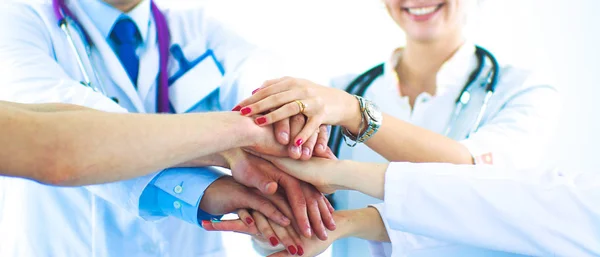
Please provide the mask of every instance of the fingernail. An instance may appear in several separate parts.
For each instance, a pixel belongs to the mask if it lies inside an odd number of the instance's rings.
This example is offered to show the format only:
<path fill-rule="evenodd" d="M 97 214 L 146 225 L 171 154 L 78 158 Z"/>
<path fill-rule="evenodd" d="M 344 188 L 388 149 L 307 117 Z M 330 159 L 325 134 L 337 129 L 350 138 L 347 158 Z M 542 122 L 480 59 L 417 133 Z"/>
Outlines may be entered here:
<path fill-rule="evenodd" d="M 297 251 L 299 256 L 302 256 L 304 253 L 304 251 L 302 247 L 301 246 L 297 246 L 298 250 L 299 251 Z"/>
<path fill-rule="evenodd" d="M 289 142 L 289 134 L 286 132 L 282 132 L 279 134 L 282 139 L 287 142 Z"/>
<path fill-rule="evenodd" d="M 309 156 L 311 155 L 310 150 L 309 148 L 305 147 L 303 149 L 303 155 Z"/>
<path fill-rule="evenodd" d="M 278 238 L 273 237 L 269 237 L 271 238 L 269 239 L 272 246 L 277 246 L 279 243 L 277 239 Z"/>
<path fill-rule="evenodd" d="M 303 141 L 302 139 L 298 139 L 296 142 L 296 146 L 298 146 L 302 145 Z"/>
<path fill-rule="evenodd" d="M 248 107 L 245 107 L 240 110 L 242 115 L 246 115 L 250 113 L 251 111 L 252 110 Z"/>
<path fill-rule="evenodd" d="M 209 226 L 210 224 L 211 226 L 211 222 L 207 220 L 203 220 L 201 223 L 203 228 L 205 228 Z"/>
<path fill-rule="evenodd" d="M 312 231 L 310 227 L 309 227 L 305 229 L 306 235 L 308 235 L 309 238 L 312 237 Z"/>
<path fill-rule="evenodd" d="M 262 88 L 258 88 L 252 91 L 252 96 L 254 94 Z"/>
<path fill-rule="evenodd" d="M 238 105 L 236 106 L 231 110 L 234 111 L 240 111 L 241 110 L 241 106 Z"/>
<path fill-rule="evenodd" d="M 250 225 L 254 222 L 252 218 L 248 217 L 245 219 L 245 220 L 248 225 Z"/>
<path fill-rule="evenodd" d="M 291 254 L 293 255 L 296 254 L 297 250 L 296 247 L 292 246 L 290 246 L 289 245 L 288 250 L 290 253 Z"/>
<path fill-rule="evenodd" d="M 301 152 L 300 147 L 294 146 L 292 146 L 291 149 L 292 152 L 297 155 L 301 155 Z"/>
<path fill-rule="evenodd" d="M 256 119 L 256 123 L 259 125 L 261 125 L 265 123 L 267 122 L 265 121 L 267 121 L 265 117 L 260 117 Z"/>
<path fill-rule="evenodd" d="M 325 148 L 323 144 L 318 144 L 317 147 L 319 150 L 324 151 L 325 151 Z"/>

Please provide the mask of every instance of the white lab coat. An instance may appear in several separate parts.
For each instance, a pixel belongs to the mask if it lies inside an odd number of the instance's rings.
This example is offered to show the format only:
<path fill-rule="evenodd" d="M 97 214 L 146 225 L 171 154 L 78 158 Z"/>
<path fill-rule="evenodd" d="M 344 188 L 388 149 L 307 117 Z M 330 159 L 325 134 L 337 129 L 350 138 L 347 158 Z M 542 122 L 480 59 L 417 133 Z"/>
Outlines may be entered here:
<path fill-rule="evenodd" d="M 541 165 L 544 154 L 544 150 L 555 130 L 560 108 L 560 98 L 552 84 L 527 70 L 500 63 L 500 77 L 495 94 L 491 99 L 477 132 L 466 138 L 466 134 L 471 128 L 480 109 L 484 90 L 473 91 L 471 103 L 463 111 L 450 137 L 463 143 L 469 150 L 478 164 L 484 164 L 489 156 L 495 166 L 513 169 L 527 169 Z M 407 97 L 400 96 L 396 74 L 393 70 L 401 50 L 395 51 L 390 61 L 385 63 L 384 74 L 375 80 L 366 92 L 365 97 L 378 104 L 382 111 L 390 115 L 438 133 L 444 134 L 455 106 L 455 101 L 460 94 L 468 77 L 478 64 L 474 52 L 474 44 L 467 42 L 444 64 L 437 75 L 437 91 L 435 96 L 423 93 L 417 97 L 414 109 L 411 110 Z M 391 230 L 390 234 L 398 233 L 393 245 L 394 256 L 489 256 L 495 253 L 464 245 L 452 244 L 404 232 Z M 354 209 L 381 202 L 358 192 L 343 191 L 336 194 L 334 198 L 337 207 L 343 209 Z M 369 255 L 369 245 L 361 240 L 351 238 L 334 245 L 334 255 L 339 256 L 357 257 Z M 365 162 L 386 162 L 384 158 L 364 145 L 359 145 L 355 148 L 341 147 L 341 158 Z M 382 256 L 391 256 L 391 244 L 372 243 L 372 251 L 386 253 Z M 333 80 L 334 87 L 344 88 L 358 75 L 354 74 Z M 483 72 L 488 71 L 491 66 L 487 62 Z"/>
<path fill-rule="evenodd" d="M 209 233 L 196 226 L 171 217 L 157 217 L 139 210 L 140 195 L 155 174 L 127 181 L 86 187 L 58 188 L 42 185 L 24 179 L 0 178 L 0 189 L 4 198 L 0 200 L 0 256 L 94 256 L 98 257 L 119 256 L 225 256 L 220 233 Z M 68 1 L 68 5 L 96 45 L 92 50 L 92 59 L 109 97 L 95 92 L 79 83 L 83 79 L 72 50 L 68 47 L 66 37 L 58 26 L 49 1 L 2 2 L 0 8 L 0 99 L 28 103 L 59 102 L 76 104 L 111 112 L 154 112 L 156 104 L 156 82 L 159 59 L 156 40 L 156 28 L 152 19 L 149 32 L 148 49 L 140 58 L 138 90 L 134 88 L 118 59 L 110 47 L 75 1 Z M 221 23 L 208 16 L 202 8 L 186 10 L 164 10 L 171 34 L 171 44 L 180 44 L 187 59 L 191 60 L 212 49 L 226 71 L 221 85 L 201 96 L 194 90 L 183 93 L 195 98 L 198 104 L 188 111 L 230 110 L 237 102 L 246 97 L 265 80 L 276 77 L 279 65 L 275 60 L 265 57 L 252 46 L 223 27 Z M 204 77 L 193 69 L 175 83 L 200 83 Z M 180 68 L 171 55 L 169 72 L 173 74 Z M 75 41 L 78 47 L 82 46 L 81 38 L 75 33 Z M 86 67 L 91 74 L 89 59 L 84 57 Z M 118 104 L 108 97 L 118 98 Z"/>
<path fill-rule="evenodd" d="M 430 254 L 437 251 L 438 256 L 469 256 L 460 251 L 459 245 L 470 245 L 500 251 L 505 251 L 534 256 L 600 256 L 600 174 L 596 171 L 581 172 L 539 168 L 528 170 L 513 170 L 490 166 L 433 164 L 391 163 L 386 173 L 385 190 L 385 204 L 379 208 L 387 228 L 393 231 L 407 231 L 437 238 L 449 242 L 437 249 L 429 249 Z M 397 243 L 405 240 L 400 233 L 390 233 L 390 239 Z M 474 252 L 470 256 L 499 256 L 480 251 Z M 424 256 L 416 252 L 413 256 Z M 394 248 L 400 245 L 393 243 Z M 404 256 L 398 254 L 392 256 Z"/>

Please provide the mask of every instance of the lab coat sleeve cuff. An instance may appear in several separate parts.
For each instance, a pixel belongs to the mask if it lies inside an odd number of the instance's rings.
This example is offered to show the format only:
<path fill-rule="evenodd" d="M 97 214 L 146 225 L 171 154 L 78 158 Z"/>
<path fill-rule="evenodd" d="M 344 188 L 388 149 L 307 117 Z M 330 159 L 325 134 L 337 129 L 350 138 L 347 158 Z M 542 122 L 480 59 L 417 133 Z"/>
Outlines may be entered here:
<path fill-rule="evenodd" d="M 475 141 L 467 139 L 460 142 L 461 143 L 467 148 L 473 159 L 474 163 L 474 164 L 479 165 L 492 165 L 494 162 L 493 158 L 494 158 L 493 154 L 490 150 L 483 147 Z"/>
<path fill-rule="evenodd" d="M 383 208 L 382 217 L 387 228 L 397 230 L 401 230 L 404 228 L 397 226 L 395 221 L 401 220 L 405 208 L 404 203 L 408 196 L 408 191 L 412 180 L 411 176 L 412 172 L 404 172 L 404 171 L 415 167 L 409 163 L 397 163 L 391 162 L 385 174 L 384 193 L 384 202 L 385 206 L 393 206 L 393 208 Z"/>
<path fill-rule="evenodd" d="M 145 209 L 155 214 L 160 212 L 164 215 L 172 216 L 195 225 L 199 225 L 199 220 L 219 219 L 222 217 L 208 214 L 201 210 L 199 206 L 205 190 L 216 180 L 225 174 L 213 168 L 203 167 L 198 168 L 174 168 L 168 169 L 160 173 L 154 180 L 151 185 L 152 189 L 147 192 L 150 199 L 155 198 L 154 205 L 147 205 Z"/>
<path fill-rule="evenodd" d="M 397 238 L 401 235 L 395 231 L 390 229 L 388 224 L 386 220 L 383 215 L 385 206 L 385 204 L 382 203 L 378 204 L 369 205 L 369 206 L 376 209 L 379 213 L 385 226 L 386 231 L 390 239 L 391 244 L 387 242 L 369 241 L 369 245 L 371 252 L 372 256 L 377 257 L 382 257 L 391 256 L 396 243 L 401 241 Z"/>

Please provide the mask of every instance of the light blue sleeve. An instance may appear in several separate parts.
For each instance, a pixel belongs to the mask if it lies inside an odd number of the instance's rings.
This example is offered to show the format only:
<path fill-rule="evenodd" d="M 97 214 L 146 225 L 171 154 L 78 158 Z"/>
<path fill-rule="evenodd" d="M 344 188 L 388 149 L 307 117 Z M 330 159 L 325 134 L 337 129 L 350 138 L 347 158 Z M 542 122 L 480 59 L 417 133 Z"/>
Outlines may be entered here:
<path fill-rule="evenodd" d="M 214 168 L 208 167 L 200 167 L 196 168 L 173 168 L 164 170 L 157 175 L 144 191 L 140 198 L 140 211 L 145 214 L 151 216 L 171 216 L 195 225 L 199 225 L 199 221 L 203 220 L 220 219 L 222 216 L 216 216 L 206 213 L 199 208 L 205 190 L 216 180 L 225 174 Z"/>

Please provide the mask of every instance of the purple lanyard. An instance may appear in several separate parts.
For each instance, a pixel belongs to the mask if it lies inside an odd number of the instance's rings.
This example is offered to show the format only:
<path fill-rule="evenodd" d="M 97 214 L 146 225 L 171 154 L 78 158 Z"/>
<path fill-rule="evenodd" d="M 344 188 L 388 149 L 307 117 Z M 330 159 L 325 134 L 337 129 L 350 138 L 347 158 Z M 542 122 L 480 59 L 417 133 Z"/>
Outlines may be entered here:
<path fill-rule="evenodd" d="M 162 13 L 158 8 L 152 0 L 151 5 L 151 9 L 156 25 L 159 50 L 159 73 L 157 95 L 157 113 L 171 113 L 169 98 L 168 69 L 169 48 L 170 42 L 170 34 L 165 16 Z M 63 0 L 52 0 L 53 11 L 58 21 L 59 26 L 66 21 L 65 15 L 71 18 L 75 22 L 79 24 L 72 12 L 67 8 Z M 80 25 L 81 32 L 83 30 L 84 37 L 88 44 L 91 45 L 91 40 Z"/>

